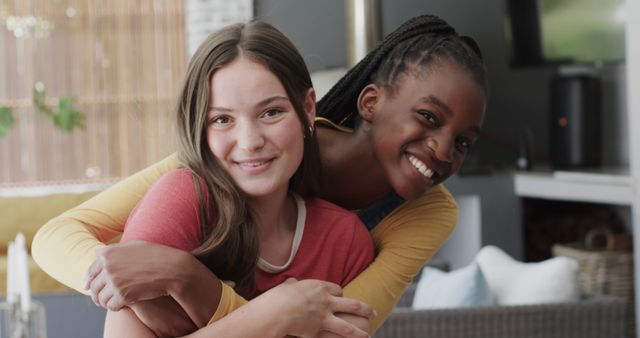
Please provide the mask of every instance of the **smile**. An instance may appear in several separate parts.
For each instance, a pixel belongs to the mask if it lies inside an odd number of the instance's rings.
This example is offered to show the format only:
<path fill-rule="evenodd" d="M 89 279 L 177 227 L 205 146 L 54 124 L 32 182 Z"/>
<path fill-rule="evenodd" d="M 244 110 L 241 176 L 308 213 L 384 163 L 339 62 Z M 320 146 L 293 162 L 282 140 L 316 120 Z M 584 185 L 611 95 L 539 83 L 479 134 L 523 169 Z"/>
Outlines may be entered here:
<path fill-rule="evenodd" d="M 417 171 L 425 177 L 430 179 L 434 176 L 434 171 L 426 166 L 426 164 L 419 160 L 419 159 L 412 155 L 408 155 L 409 162 L 415 167 Z"/>
<path fill-rule="evenodd" d="M 265 157 L 261 158 L 249 159 L 234 161 L 234 163 L 239 169 L 248 174 L 253 175 L 257 175 L 262 173 L 268 170 L 271 166 L 275 158 L 266 158 Z"/>
<path fill-rule="evenodd" d="M 270 162 L 270 160 L 265 160 L 267 161 L 246 162 L 238 162 L 238 165 L 245 167 L 249 167 L 252 168 L 261 166 L 266 164 Z"/>

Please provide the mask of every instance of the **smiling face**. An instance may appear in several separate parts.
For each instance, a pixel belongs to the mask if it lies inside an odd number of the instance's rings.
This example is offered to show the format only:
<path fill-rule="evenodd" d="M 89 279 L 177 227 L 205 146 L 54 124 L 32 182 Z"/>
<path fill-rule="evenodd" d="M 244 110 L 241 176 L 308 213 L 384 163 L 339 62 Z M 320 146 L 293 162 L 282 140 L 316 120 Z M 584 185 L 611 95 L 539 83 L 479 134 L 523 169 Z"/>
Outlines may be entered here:
<path fill-rule="evenodd" d="M 360 98 L 359 109 L 364 123 L 368 124 L 374 155 L 381 166 L 391 186 L 399 195 L 408 200 L 417 198 L 429 188 L 443 181 L 458 171 L 464 159 L 468 149 L 477 140 L 483 119 L 486 102 L 486 96 L 483 89 L 467 70 L 455 63 L 443 61 L 430 65 L 430 70 L 417 75 L 413 72 L 405 73 L 398 78 L 392 91 L 371 85 L 364 89 Z"/>
<path fill-rule="evenodd" d="M 216 71 L 211 80 L 210 108 L 207 117 L 207 142 L 212 153 L 220 165 L 233 179 L 241 191 L 250 197 L 264 197 L 274 193 L 286 191 L 290 180 L 300 164 L 303 156 L 304 140 L 302 123 L 296 113 L 284 87 L 277 77 L 265 67 L 244 57 L 239 57 L 231 63 Z M 314 117 L 315 111 L 311 108 L 306 112 L 311 121 Z M 307 94 L 307 99 L 314 103 L 313 89 Z M 314 105 L 305 104 L 306 109 Z"/>

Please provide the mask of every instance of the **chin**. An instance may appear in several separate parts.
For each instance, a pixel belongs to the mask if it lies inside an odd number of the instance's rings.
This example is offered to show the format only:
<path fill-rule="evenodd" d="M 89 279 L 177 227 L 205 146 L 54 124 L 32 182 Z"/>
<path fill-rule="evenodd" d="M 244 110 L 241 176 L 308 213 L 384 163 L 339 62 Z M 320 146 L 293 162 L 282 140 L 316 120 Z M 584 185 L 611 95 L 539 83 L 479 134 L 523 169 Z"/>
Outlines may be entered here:
<path fill-rule="evenodd" d="M 418 198 L 428 190 L 432 187 L 428 187 L 423 189 L 417 189 L 414 187 L 405 187 L 407 186 L 403 187 L 394 188 L 394 191 L 404 199 L 408 201 L 413 200 Z"/>
<path fill-rule="evenodd" d="M 275 189 L 269 188 L 260 188 L 252 187 L 248 189 L 242 189 L 241 187 L 241 191 L 246 195 L 244 196 L 251 198 L 255 198 L 267 196 L 273 194 Z"/>

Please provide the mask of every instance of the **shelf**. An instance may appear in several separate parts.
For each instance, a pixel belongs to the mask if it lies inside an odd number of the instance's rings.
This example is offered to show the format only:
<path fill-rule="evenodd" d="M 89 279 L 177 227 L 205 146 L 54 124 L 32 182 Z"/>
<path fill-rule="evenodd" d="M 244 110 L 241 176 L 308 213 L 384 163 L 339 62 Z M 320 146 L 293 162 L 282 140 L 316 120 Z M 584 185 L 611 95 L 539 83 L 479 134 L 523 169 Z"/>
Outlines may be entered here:
<path fill-rule="evenodd" d="M 42 181 L 22 183 L 0 183 L 0 198 L 23 197 L 28 197 L 41 196 L 53 194 L 78 194 L 95 191 L 101 191 L 106 189 L 114 184 L 122 178 L 108 178 L 106 179 L 91 179 L 69 180 L 65 180 L 42 182 Z"/>
<path fill-rule="evenodd" d="M 599 203 L 621 205 L 631 205 L 633 201 L 633 194 L 631 178 L 628 172 L 618 170 L 605 173 L 597 172 L 572 172 L 568 171 L 516 173 L 514 180 L 514 188 L 516 196 L 556 200 Z"/>

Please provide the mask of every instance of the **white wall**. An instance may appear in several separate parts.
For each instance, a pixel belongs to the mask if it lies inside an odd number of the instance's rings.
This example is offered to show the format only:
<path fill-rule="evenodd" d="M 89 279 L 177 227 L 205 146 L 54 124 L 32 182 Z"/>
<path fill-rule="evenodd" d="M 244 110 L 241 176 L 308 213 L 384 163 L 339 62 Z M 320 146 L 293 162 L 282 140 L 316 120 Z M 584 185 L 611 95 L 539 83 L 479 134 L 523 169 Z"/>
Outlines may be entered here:
<path fill-rule="evenodd" d="M 202 41 L 212 32 L 229 24 L 248 21 L 253 17 L 253 1 L 249 0 L 235 0 L 231 1 L 225 0 L 187 0 L 186 5 L 186 23 L 188 56 L 191 57 Z"/>
<path fill-rule="evenodd" d="M 458 225 L 461 229 L 455 231 L 471 231 L 468 245 L 475 249 L 487 245 L 494 245 L 501 248 L 515 259 L 522 260 L 523 256 L 523 230 L 521 226 L 521 211 L 520 200 L 514 193 L 513 172 L 505 172 L 486 175 L 453 176 L 444 183 L 458 203 L 459 213 Z M 461 198 L 474 194 L 479 200 L 478 205 Z M 461 241 L 459 250 L 466 250 L 465 243 Z M 475 236 L 479 237 L 480 245 L 476 246 Z M 472 211 L 477 207 L 482 208 L 479 212 Z M 473 220 L 474 214 L 480 220 Z"/>
<path fill-rule="evenodd" d="M 451 270 L 457 269 L 465 266 L 474 260 L 475 256 L 482 246 L 482 215 L 481 198 L 477 195 L 463 195 L 455 197 L 458 205 L 458 219 L 456 228 L 450 237 L 444 245 L 437 253 L 434 257 L 448 261 Z"/>

